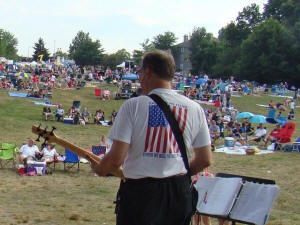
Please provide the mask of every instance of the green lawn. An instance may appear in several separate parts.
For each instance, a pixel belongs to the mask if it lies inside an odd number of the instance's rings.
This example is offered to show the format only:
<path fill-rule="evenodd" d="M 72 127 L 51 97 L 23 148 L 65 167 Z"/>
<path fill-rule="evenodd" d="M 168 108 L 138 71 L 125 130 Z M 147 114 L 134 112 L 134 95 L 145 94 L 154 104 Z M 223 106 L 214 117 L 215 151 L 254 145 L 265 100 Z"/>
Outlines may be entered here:
<path fill-rule="evenodd" d="M 79 173 L 73 171 L 63 172 L 63 165 L 59 164 L 53 174 L 41 177 L 19 177 L 13 169 L 0 169 L 0 224 L 115 224 L 114 206 L 113 202 L 119 182 L 118 178 L 113 177 L 103 178 L 95 177 L 91 171 L 89 165 L 81 164 Z M 300 153 L 277 152 L 273 154 L 248 156 L 239 156 L 220 153 L 213 153 L 213 164 L 210 170 L 215 173 L 222 172 L 270 179 L 274 179 L 280 187 L 280 194 L 273 208 L 271 216 L 267 224 L 278 225 L 295 225 L 300 224 L 300 162 Z M 7 91 L 0 89 L 0 142 L 15 143 L 19 146 L 30 138 L 37 138 L 31 131 L 31 126 L 42 122 L 42 126 L 57 127 L 56 135 L 84 148 L 89 148 L 100 141 L 101 135 L 106 135 L 109 131 L 109 127 L 103 127 L 92 124 L 83 125 L 72 125 L 60 123 L 53 121 L 44 121 L 42 117 L 42 106 L 34 105 L 31 99 L 9 97 Z M 79 90 L 54 90 L 52 99 L 49 99 L 54 103 L 62 103 L 66 112 L 75 100 L 81 101 L 81 107 L 87 106 L 91 113 L 95 113 L 96 109 L 100 108 L 105 111 L 105 118 L 109 119 L 112 109 L 118 110 L 123 101 L 119 100 L 102 101 L 94 97 L 94 88 L 85 87 Z M 267 115 L 267 109 L 254 104 L 267 104 L 272 99 L 276 102 L 284 99 L 265 96 L 248 96 L 241 98 L 233 97 L 233 104 L 241 111 L 249 111 L 254 113 Z M 300 137 L 300 110 L 296 108 L 296 129 L 292 139 Z M 56 149 L 60 152 L 64 152 L 64 148 L 56 145 Z M 114 92 L 116 87 L 109 86 Z M 214 219 L 212 224 L 218 224 Z M 273 127 L 268 125 L 269 130 Z M 218 143 L 222 144 L 222 140 Z"/>

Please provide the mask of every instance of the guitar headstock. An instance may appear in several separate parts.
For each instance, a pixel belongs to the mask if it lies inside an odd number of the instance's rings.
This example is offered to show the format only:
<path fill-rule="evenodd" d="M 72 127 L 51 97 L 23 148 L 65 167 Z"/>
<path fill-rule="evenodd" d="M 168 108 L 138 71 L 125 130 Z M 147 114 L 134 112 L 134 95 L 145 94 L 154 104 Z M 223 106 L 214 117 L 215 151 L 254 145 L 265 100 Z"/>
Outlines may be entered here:
<path fill-rule="evenodd" d="M 54 130 L 57 128 L 53 127 L 52 126 L 52 130 L 48 131 L 47 130 L 47 126 L 43 129 L 44 128 L 40 128 L 41 124 L 38 126 L 33 125 L 32 127 L 32 131 L 33 133 L 38 135 L 38 137 L 37 141 L 39 141 L 40 136 L 41 137 L 45 139 L 44 143 L 49 142 L 57 142 L 58 137 L 55 135 Z"/>

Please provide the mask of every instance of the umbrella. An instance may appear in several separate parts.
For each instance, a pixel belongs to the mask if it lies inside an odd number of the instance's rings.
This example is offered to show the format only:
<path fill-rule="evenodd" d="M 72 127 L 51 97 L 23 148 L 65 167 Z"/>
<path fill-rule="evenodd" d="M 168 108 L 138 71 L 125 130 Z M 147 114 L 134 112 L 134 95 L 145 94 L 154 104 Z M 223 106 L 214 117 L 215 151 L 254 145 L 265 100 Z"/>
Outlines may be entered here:
<path fill-rule="evenodd" d="M 249 112 L 242 112 L 238 114 L 237 114 L 235 118 L 237 119 L 241 119 L 253 117 L 255 115 L 253 113 Z"/>
<path fill-rule="evenodd" d="M 206 79 L 202 78 L 199 78 L 198 81 L 197 79 L 195 83 L 198 85 L 200 85 L 207 82 Z"/>
<path fill-rule="evenodd" d="M 252 116 L 249 120 L 249 122 L 256 124 L 265 123 L 266 123 L 266 117 L 262 115 L 256 115 Z"/>

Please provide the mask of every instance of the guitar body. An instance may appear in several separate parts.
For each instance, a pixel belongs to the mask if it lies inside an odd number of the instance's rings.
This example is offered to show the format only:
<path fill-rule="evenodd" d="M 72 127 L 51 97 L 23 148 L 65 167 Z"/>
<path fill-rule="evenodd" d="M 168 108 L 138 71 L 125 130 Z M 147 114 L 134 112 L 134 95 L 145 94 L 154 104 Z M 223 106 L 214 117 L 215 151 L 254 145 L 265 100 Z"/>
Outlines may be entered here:
<path fill-rule="evenodd" d="M 48 131 L 39 127 L 35 126 L 32 126 L 32 132 L 35 134 L 39 135 L 39 137 L 42 137 L 47 141 L 52 143 L 56 143 L 73 152 L 79 156 L 88 159 L 86 160 L 92 159 L 97 162 L 100 163 L 102 159 L 99 157 L 90 152 L 87 151 L 82 148 L 67 141 L 55 135 L 56 134 L 52 131 Z M 118 170 L 111 172 L 114 175 L 123 179 L 124 177 L 123 171 L 119 168 Z"/>

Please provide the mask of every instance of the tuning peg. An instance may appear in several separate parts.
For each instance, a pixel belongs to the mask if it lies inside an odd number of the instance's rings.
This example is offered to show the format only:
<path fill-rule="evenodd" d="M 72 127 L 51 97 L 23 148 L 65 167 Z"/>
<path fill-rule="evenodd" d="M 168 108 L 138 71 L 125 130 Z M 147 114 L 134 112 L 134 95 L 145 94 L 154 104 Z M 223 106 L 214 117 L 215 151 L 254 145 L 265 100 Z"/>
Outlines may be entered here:
<path fill-rule="evenodd" d="M 47 142 L 48 140 L 48 137 L 46 137 L 43 143 L 44 146 Z"/>
<path fill-rule="evenodd" d="M 56 127 L 53 126 L 51 131 L 50 134 L 51 135 L 55 134 L 53 133 L 56 128 Z"/>
<path fill-rule="evenodd" d="M 40 139 L 41 135 L 38 135 L 38 138 L 34 141 L 40 142 Z"/>
<path fill-rule="evenodd" d="M 46 126 L 44 130 L 45 135 L 47 132 L 47 130 L 48 126 Z"/>
<path fill-rule="evenodd" d="M 38 127 L 37 126 L 37 131 L 40 131 L 40 128 L 42 124 L 40 123 Z"/>

